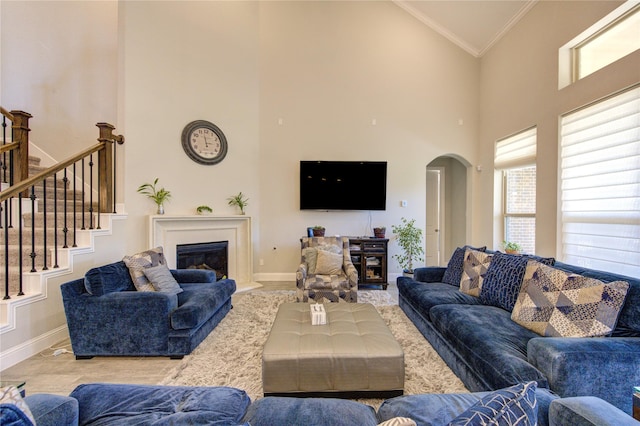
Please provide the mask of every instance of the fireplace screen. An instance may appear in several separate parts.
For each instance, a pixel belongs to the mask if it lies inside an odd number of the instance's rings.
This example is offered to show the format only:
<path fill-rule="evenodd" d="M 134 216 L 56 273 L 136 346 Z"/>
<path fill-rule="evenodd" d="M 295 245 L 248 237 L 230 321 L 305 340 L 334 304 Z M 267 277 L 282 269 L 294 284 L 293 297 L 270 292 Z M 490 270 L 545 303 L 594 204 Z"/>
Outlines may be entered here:
<path fill-rule="evenodd" d="M 176 248 L 177 269 L 203 269 L 215 271 L 218 280 L 224 278 L 228 277 L 228 241 L 220 241 L 218 242 L 211 242 L 187 244 L 178 244 Z"/>

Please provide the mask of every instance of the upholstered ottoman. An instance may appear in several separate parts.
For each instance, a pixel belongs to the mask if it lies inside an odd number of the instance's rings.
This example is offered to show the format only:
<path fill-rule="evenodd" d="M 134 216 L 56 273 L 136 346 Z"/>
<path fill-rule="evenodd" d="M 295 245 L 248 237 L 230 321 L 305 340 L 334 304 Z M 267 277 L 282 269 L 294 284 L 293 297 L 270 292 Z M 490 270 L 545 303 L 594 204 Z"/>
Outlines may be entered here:
<path fill-rule="evenodd" d="M 404 352 L 372 304 L 324 304 L 327 315 L 327 325 L 311 325 L 309 303 L 285 303 L 280 306 L 269 336 L 263 348 L 262 363 L 263 389 L 265 396 L 326 396 L 350 398 L 365 397 L 377 397 L 386 398 L 403 394 L 404 382 Z"/>

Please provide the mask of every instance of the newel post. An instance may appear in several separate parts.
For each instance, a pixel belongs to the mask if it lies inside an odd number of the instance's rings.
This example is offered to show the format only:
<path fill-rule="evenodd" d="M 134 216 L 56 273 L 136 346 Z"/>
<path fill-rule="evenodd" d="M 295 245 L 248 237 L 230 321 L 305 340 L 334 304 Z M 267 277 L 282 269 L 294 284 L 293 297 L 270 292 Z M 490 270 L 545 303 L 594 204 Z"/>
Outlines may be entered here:
<path fill-rule="evenodd" d="M 13 114 L 12 129 L 12 134 L 13 142 L 17 142 L 19 144 L 18 148 L 14 150 L 13 165 L 13 181 L 11 185 L 17 184 L 27 179 L 29 174 L 28 164 L 29 150 L 29 134 L 30 130 L 29 125 L 29 120 L 33 116 L 25 111 L 14 110 L 10 113 Z"/>
<path fill-rule="evenodd" d="M 114 142 L 120 144 L 124 143 L 124 137 L 121 135 L 113 135 L 114 126 L 108 123 L 101 122 L 96 124 L 99 129 L 99 136 L 98 141 L 105 144 L 104 146 L 98 153 L 99 194 L 99 203 L 101 207 L 101 212 L 114 212 L 115 202 L 115 191 Z"/>

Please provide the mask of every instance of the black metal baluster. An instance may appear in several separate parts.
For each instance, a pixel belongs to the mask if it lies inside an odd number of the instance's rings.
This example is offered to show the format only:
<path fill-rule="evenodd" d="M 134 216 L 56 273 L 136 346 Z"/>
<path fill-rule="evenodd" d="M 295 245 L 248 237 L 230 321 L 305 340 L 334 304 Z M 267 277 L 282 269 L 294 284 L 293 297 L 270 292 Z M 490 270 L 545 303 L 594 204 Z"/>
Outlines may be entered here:
<path fill-rule="evenodd" d="M 90 154 L 89 161 L 89 176 L 90 180 L 89 193 L 89 211 L 90 215 L 89 220 L 89 225 L 90 223 L 89 229 L 94 229 L 93 224 L 93 168 L 93 154 Z"/>
<path fill-rule="evenodd" d="M 8 225 L 8 212 L 7 205 L 10 201 L 10 199 L 4 200 L 4 207 L 1 208 L 4 213 L 4 235 L 5 239 L 4 243 L 5 249 L 5 281 L 4 285 L 5 293 L 3 300 L 10 299 L 9 290 L 9 265 L 8 248 L 9 244 Z"/>
<path fill-rule="evenodd" d="M 53 234 L 54 240 L 54 263 L 53 268 L 59 268 L 58 261 L 58 234 L 57 230 L 58 226 L 58 210 L 57 203 L 58 205 L 57 188 L 57 173 L 54 173 L 53 177 L 54 187 L 53 189 L 54 193 L 54 236 Z"/>
<path fill-rule="evenodd" d="M 74 163 L 72 168 L 73 176 L 72 195 L 73 201 L 73 247 L 77 247 L 77 207 L 76 205 L 77 201 L 76 196 L 77 198 L 76 189 L 77 191 L 76 184 L 77 180 L 76 169 L 76 163 Z M 84 229 L 84 213 L 82 213 L 82 219 L 83 223 L 81 228 Z M 65 186 L 65 195 L 69 189 Z M 66 211 L 66 204 L 65 206 L 65 213 Z"/>
<path fill-rule="evenodd" d="M 31 259 L 32 267 L 30 272 L 37 272 L 35 265 L 35 260 L 36 256 L 35 249 L 35 205 L 36 198 L 35 191 L 35 186 L 31 186 L 31 192 L 30 196 L 31 202 L 31 229 L 32 233 L 31 240 L 31 253 L 30 255 Z"/>
<path fill-rule="evenodd" d="M 23 288 L 23 255 L 22 257 L 23 249 L 23 236 L 22 203 L 22 193 L 18 193 L 18 218 L 19 216 L 18 225 L 18 250 L 20 254 L 18 258 L 18 271 L 19 289 L 18 296 L 24 295 Z"/>
<path fill-rule="evenodd" d="M 63 198 L 64 200 L 64 205 L 63 209 L 64 213 L 63 218 L 63 225 L 64 243 L 63 248 L 68 248 L 68 226 L 67 219 L 68 221 L 67 200 L 67 184 L 68 180 L 67 175 L 67 170 L 65 167 L 63 175 L 63 184 L 64 194 Z"/>
<path fill-rule="evenodd" d="M 46 186 L 47 178 L 44 178 L 43 183 L 42 211 L 43 223 L 43 265 L 42 270 L 49 270 L 47 265 L 48 261 L 47 250 L 47 221 L 48 217 L 47 206 L 47 193 Z M 34 230 L 33 230 L 35 235 L 35 228 Z"/>
<path fill-rule="evenodd" d="M 81 188 L 81 192 L 82 206 L 81 204 L 82 224 L 81 229 L 84 230 L 86 229 L 85 224 L 85 208 L 86 210 L 85 201 L 85 158 L 83 158 L 82 161 L 82 171 Z M 74 191 L 75 189 L 75 183 L 74 185 Z"/>

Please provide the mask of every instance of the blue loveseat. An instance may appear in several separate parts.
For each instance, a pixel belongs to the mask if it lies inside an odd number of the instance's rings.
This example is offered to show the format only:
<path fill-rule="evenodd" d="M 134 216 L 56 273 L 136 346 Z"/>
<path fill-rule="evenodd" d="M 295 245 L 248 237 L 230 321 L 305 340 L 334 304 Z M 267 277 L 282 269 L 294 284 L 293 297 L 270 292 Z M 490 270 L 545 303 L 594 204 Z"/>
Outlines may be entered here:
<path fill-rule="evenodd" d="M 170 270 L 182 291 L 178 295 L 157 291 L 137 291 L 127 267 L 123 260 L 89 270 L 82 279 L 77 279 L 63 284 L 61 288 L 65 312 L 73 351 L 77 359 L 90 358 L 94 356 L 168 356 L 178 359 L 189 353 L 199 345 L 225 316 L 231 308 L 231 297 L 237 288 L 233 279 L 216 280 L 215 272 L 195 269 Z"/>
<path fill-rule="evenodd" d="M 633 386 L 640 384 L 640 280 L 633 278 L 556 262 L 553 267 L 559 270 L 597 279 L 606 283 L 621 280 L 629 283 L 628 292 L 611 337 L 543 337 L 511 320 L 511 310 L 483 303 L 483 298 L 461 292 L 459 287 L 444 277 L 461 266 L 455 264 L 456 252 L 447 267 L 429 267 L 416 269 L 413 278 L 398 277 L 399 304 L 402 309 L 470 391 L 496 390 L 519 382 L 536 381 L 539 387 L 550 389 L 561 397 L 595 396 L 607 401 L 627 413 L 631 413 Z"/>
<path fill-rule="evenodd" d="M 376 413 L 373 407 L 355 401 L 327 398 L 267 397 L 252 402 L 245 392 L 236 388 L 218 387 L 151 386 L 95 383 L 78 386 L 68 397 L 45 394 L 30 395 L 24 399 L 38 426 L 70 426 L 151 424 L 164 425 L 247 425 L 256 426 L 305 425 L 374 426 L 391 419 L 410 418 L 419 426 L 443 426 L 455 419 L 466 419 L 463 413 L 483 399 L 487 402 L 489 393 L 404 395 L 384 401 Z M 594 397 L 559 398 L 545 389 L 534 389 L 536 404 L 530 411 L 537 419 L 539 425 L 563 426 L 567 425 L 578 426 L 638 426 L 638 422 L 607 402 Z M 0 404 L 0 424 L 9 426 L 32 425 L 23 412 L 12 404 Z M 520 401 L 513 401 L 515 407 Z"/>

